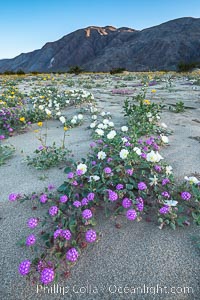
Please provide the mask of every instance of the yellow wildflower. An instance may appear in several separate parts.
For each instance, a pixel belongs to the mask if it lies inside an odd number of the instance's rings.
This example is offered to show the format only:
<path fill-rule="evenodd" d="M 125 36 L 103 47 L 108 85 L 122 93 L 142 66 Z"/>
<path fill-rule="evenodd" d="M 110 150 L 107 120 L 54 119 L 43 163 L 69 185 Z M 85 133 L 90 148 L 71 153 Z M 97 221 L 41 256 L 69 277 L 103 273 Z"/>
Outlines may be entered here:
<path fill-rule="evenodd" d="M 20 119 L 18 119 L 22 122 L 25 122 L 25 118 L 24 117 L 20 117 Z"/>
<path fill-rule="evenodd" d="M 151 92 L 153 93 L 156 93 L 156 90 L 154 89 L 153 88 Z"/>
<path fill-rule="evenodd" d="M 64 131 L 66 131 L 68 130 L 68 127 L 64 126 L 63 130 L 64 128 Z"/>
<path fill-rule="evenodd" d="M 38 133 L 40 131 L 38 130 L 34 130 L 35 133 Z"/>
<path fill-rule="evenodd" d="M 143 104 L 150 105 L 150 100 L 145 99 L 143 102 L 145 103 Z"/>
<path fill-rule="evenodd" d="M 39 122 L 36 124 L 40 127 L 44 126 L 43 125 L 43 122 Z"/>

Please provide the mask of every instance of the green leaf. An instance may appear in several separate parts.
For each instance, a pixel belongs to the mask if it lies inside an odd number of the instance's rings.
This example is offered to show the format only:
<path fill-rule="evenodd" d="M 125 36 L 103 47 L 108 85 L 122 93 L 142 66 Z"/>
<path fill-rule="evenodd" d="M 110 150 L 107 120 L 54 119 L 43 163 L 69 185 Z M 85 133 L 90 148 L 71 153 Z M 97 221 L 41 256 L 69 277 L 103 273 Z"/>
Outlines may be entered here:
<path fill-rule="evenodd" d="M 65 182 L 60 186 L 58 187 L 57 191 L 61 193 L 64 193 L 66 189 L 66 182 Z"/>
<path fill-rule="evenodd" d="M 69 228 L 72 233 L 75 233 L 76 231 L 76 225 L 70 224 L 69 223 Z"/>
<path fill-rule="evenodd" d="M 176 225 L 174 223 L 170 223 L 170 227 L 174 230 L 176 229 Z"/>
<path fill-rule="evenodd" d="M 64 173 L 67 173 L 71 172 L 71 168 L 69 167 L 67 167 L 64 169 Z"/>
<path fill-rule="evenodd" d="M 131 184 L 126 184 L 126 189 L 129 190 L 133 190 L 134 186 Z"/>

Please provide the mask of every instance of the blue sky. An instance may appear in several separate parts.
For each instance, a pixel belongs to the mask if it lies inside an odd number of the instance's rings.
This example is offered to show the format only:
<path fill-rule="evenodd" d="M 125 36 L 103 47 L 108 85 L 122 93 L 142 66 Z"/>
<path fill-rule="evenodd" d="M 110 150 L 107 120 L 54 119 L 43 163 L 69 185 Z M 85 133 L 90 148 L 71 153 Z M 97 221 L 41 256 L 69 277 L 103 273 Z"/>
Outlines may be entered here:
<path fill-rule="evenodd" d="M 125 26 L 140 30 L 146 28 L 159 24 L 172 19 L 188 16 L 200 18 L 200 0 L 118 0 L 81 0 L 15 0 L 7 0 L 1 1 L 0 6 L 1 17 L 0 18 L 0 58 L 11 58 L 23 52 L 28 52 L 42 47 L 47 42 L 54 41 L 75 30 L 86 27 L 90 25 L 96 25 L 101 26 L 112 25 L 116 27 L 120 27 Z"/>

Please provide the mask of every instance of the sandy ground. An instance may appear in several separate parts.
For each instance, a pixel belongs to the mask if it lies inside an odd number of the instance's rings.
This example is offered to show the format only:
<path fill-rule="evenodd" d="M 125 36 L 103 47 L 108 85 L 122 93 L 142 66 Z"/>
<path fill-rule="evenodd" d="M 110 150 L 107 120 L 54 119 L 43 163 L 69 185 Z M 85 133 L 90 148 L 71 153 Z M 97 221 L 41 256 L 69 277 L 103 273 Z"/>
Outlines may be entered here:
<path fill-rule="evenodd" d="M 115 228 L 115 219 L 107 219 L 99 212 L 97 229 L 101 232 L 101 239 L 95 244 L 87 248 L 72 271 L 71 276 L 64 281 L 60 281 L 57 286 L 45 290 L 38 286 L 31 286 L 17 272 L 19 261 L 30 257 L 29 252 L 16 246 L 16 241 L 29 233 L 25 223 L 33 214 L 28 203 L 21 205 L 8 202 L 8 195 L 12 192 L 30 193 L 34 191 L 40 191 L 49 184 L 59 185 L 65 180 L 63 169 L 54 168 L 48 171 L 37 171 L 27 166 L 23 161 L 25 155 L 31 154 L 39 144 L 33 133 L 33 129 L 28 132 L 11 138 L 7 142 L 13 144 L 16 148 L 16 152 L 13 158 L 7 161 L 6 165 L 0 167 L 0 189 L 1 193 L 0 202 L 0 225 L 1 235 L 0 246 L 1 256 L 0 261 L 1 265 L 0 272 L 1 276 L 0 295 L 1 300 L 44 299 L 76 299 L 93 300 L 107 299 L 111 300 L 118 299 L 137 299 L 196 300 L 200 298 L 200 274 L 199 270 L 200 256 L 199 250 L 195 248 L 191 241 L 192 236 L 199 234 L 199 227 L 192 226 L 184 229 L 180 228 L 175 231 L 167 228 L 161 231 L 155 224 L 146 222 L 132 223 L 125 220 L 118 220 L 123 226 L 119 229 Z M 200 145 L 198 141 L 192 138 L 200 136 L 200 123 L 194 120 L 200 120 L 200 88 L 194 90 L 183 78 L 175 81 L 171 91 L 167 91 L 164 84 L 159 84 L 154 87 L 158 91 L 153 96 L 154 102 L 163 99 L 165 104 L 172 104 L 182 100 L 190 108 L 180 115 L 165 110 L 162 116 L 162 121 L 166 123 L 173 133 L 170 137 L 170 145 L 162 149 L 162 154 L 173 168 L 177 178 L 181 180 L 185 176 L 200 171 Z M 99 107 L 104 110 L 112 113 L 114 122 L 119 126 L 124 125 L 122 106 L 126 96 L 112 95 L 109 78 L 96 80 L 105 87 L 89 90 L 94 93 Z M 69 130 L 66 144 L 73 152 L 76 160 L 87 155 L 91 139 L 90 132 L 87 128 L 89 121 L 86 117 L 85 123 L 80 127 Z M 49 133 L 49 142 L 55 141 L 59 143 L 62 138 L 60 123 L 52 120 L 48 123 Z M 152 97 L 150 87 L 149 89 L 147 99 Z M 133 87 L 135 93 L 141 89 Z M 73 114 L 73 108 L 66 113 Z M 22 84 L 20 88 L 29 89 Z M 47 178 L 43 180 L 38 179 L 42 176 Z M 129 86 L 135 82 L 128 82 Z"/>

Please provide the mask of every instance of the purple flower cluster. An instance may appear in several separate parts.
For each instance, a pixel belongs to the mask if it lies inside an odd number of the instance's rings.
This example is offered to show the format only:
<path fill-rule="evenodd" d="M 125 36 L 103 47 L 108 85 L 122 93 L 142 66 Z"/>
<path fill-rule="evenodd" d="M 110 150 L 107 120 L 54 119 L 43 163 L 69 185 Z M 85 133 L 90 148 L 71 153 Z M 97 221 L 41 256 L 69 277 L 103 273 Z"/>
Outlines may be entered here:
<path fill-rule="evenodd" d="M 32 234 L 28 236 L 26 240 L 26 246 L 31 246 L 35 244 L 36 240 L 36 238 L 34 234 Z"/>
<path fill-rule="evenodd" d="M 112 173 L 112 169 L 109 167 L 108 167 L 104 168 L 104 170 L 105 174 L 109 174 Z"/>
<path fill-rule="evenodd" d="M 95 241 L 97 237 L 96 232 L 93 230 L 91 229 L 87 231 L 85 235 L 85 238 L 88 243 L 91 243 Z"/>
<path fill-rule="evenodd" d="M 66 259 L 71 262 L 75 262 L 78 258 L 79 255 L 77 250 L 74 248 L 72 248 L 68 250 L 66 254 Z"/>
<path fill-rule="evenodd" d="M 122 206 L 125 208 L 130 208 L 132 204 L 132 203 L 131 199 L 127 198 L 124 198 L 122 201 Z"/>
<path fill-rule="evenodd" d="M 142 197 L 138 197 L 140 198 L 136 198 L 136 205 L 139 212 L 140 210 L 140 212 L 144 210 L 144 201 Z"/>
<path fill-rule="evenodd" d="M 95 196 L 96 195 L 92 192 L 87 195 L 87 199 L 90 201 L 93 201 Z"/>
<path fill-rule="evenodd" d="M 88 205 L 89 201 L 88 198 L 83 198 L 81 201 L 81 205 L 84 206 Z"/>
<path fill-rule="evenodd" d="M 92 211 L 89 209 L 85 209 L 84 211 L 83 209 L 82 216 L 83 218 L 87 220 L 91 218 L 92 218 Z"/>
<path fill-rule="evenodd" d="M 162 168 L 161 166 L 157 165 L 155 165 L 154 168 L 156 172 L 161 172 Z"/>
<path fill-rule="evenodd" d="M 67 240 L 70 240 L 71 238 L 71 234 L 70 230 L 66 229 L 63 229 L 65 230 L 62 230 L 61 236 Z"/>
<path fill-rule="evenodd" d="M 124 185 L 122 184 L 117 184 L 116 186 L 116 190 L 122 190 L 124 187 Z"/>
<path fill-rule="evenodd" d="M 161 214 L 165 214 L 169 213 L 170 207 L 167 205 L 163 206 L 162 209 L 161 207 L 159 211 L 160 213 Z"/>
<path fill-rule="evenodd" d="M 126 213 L 126 215 L 127 219 L 133 221 L 131 220 L 135 220 L 137 216 L 137 212 L 133 209 L 129 209 Z"/>
<path fill-rule="evenodd" d="M 42 203 L 46 203 L 48 199 L 47 195 L 46 194 L 42 194 L 40 197 L 40 202 Z"/>
<path fill-rule="evenodd" d="M 30 218 L 27 222 L 28 227 L 32 229 L 36 227 L 38 224 L 38 219 L 36 218 Z"/>
<path fill-rule="evenodd" d="M 24 260 L 24 261 L 20 263 L 18 270 L 21 275 L 23 276 L 27 275 L 30 271 L 31 263 L 29 260 Z"/>
<path fill-rule="evenodd" d="M 163 191 L 161 195 L 166 198 L 170 198 L 170 194 L 166 191 L 164 191 L 164 193 Z"/>
<path fill-rule="evenodd" d="M 40 278 L 41 283 L 45 284 L 46 285 L 53 281 L 54 279 L 54 275 L 55 277 L 53 269 L 49 268 L 46 268 L 42 270 Z"/>
<path fill-rule="evenodd" d="M 68 199 L 67 195 L 62 195 L 60 198 L 60 202 L 63 203 L 65 203 L 69 200 Z"/>
<path fill-rule="evenodd" d="M 170 181 L 168 178 L 166 178 L 162 180 L 162 184 L 163 186 L 171 182 Z"/>
<path fill-rule="evenodd" d="M 49 211 L 49 215 L 53 217 L 58 213 L 58 207 L 57 206 L 54 206 L 50 207 Z"/>
<path fill-rule="evenodd" d="M 15 193 L 11 193 L 9 196 L 9 201 L 13 202 L 17 200 L 20 196 L 20 194 Z"/>
<path fill-rule="evenodd" d="M 117 200 L 118 198 L 118 194 L 115 192 L 111 190 L 108 190 L 108 197 L 111 202 L 112 200 L 112 202 Z"/>
<path fill-rule="evenodd" d="M 83 171 L 79 169 L 76 171 L 76 173 L 79 177 L 80 176 L 83 174 Z"/>
<path fill-rule="evenodd" d="M 131 169 L 127 169 L 126 172 L 129 176 L 132 176 L 133 172 L 133 170 Z"/>
<path fill-rule="evenodd" d="M 73 206 L 75 206 L 77 208 L 81 206 L 81 202 L 77 200 L 73 202 Z"/>
<path fill-rule="evenodd" d="M 73 172 L 69 172 L 67 175 L 67 176 L 68 179 L 72 179 L 74 177 L 74 173 Z"/>
<path fill-rule="evenodd" d="M 184 192 L 181 192 L 181 197 L 182 199 L 187 201 L 190 200 L 191 196 L 192 195 L 188 192 L 186 191 L 182 191 Z"/>
<path fill-rule="evenodd" d="M 54 233 L 54 239 L 55 239 L 62 236 L 62 229 L 57 229 Z"/>
<path fill-rule="evenodd" d="M 147 185 L 143 182 L 139 182 L 138 185 L 138 189 L 141 190 L 146 190 L 147 189 Z"/>

